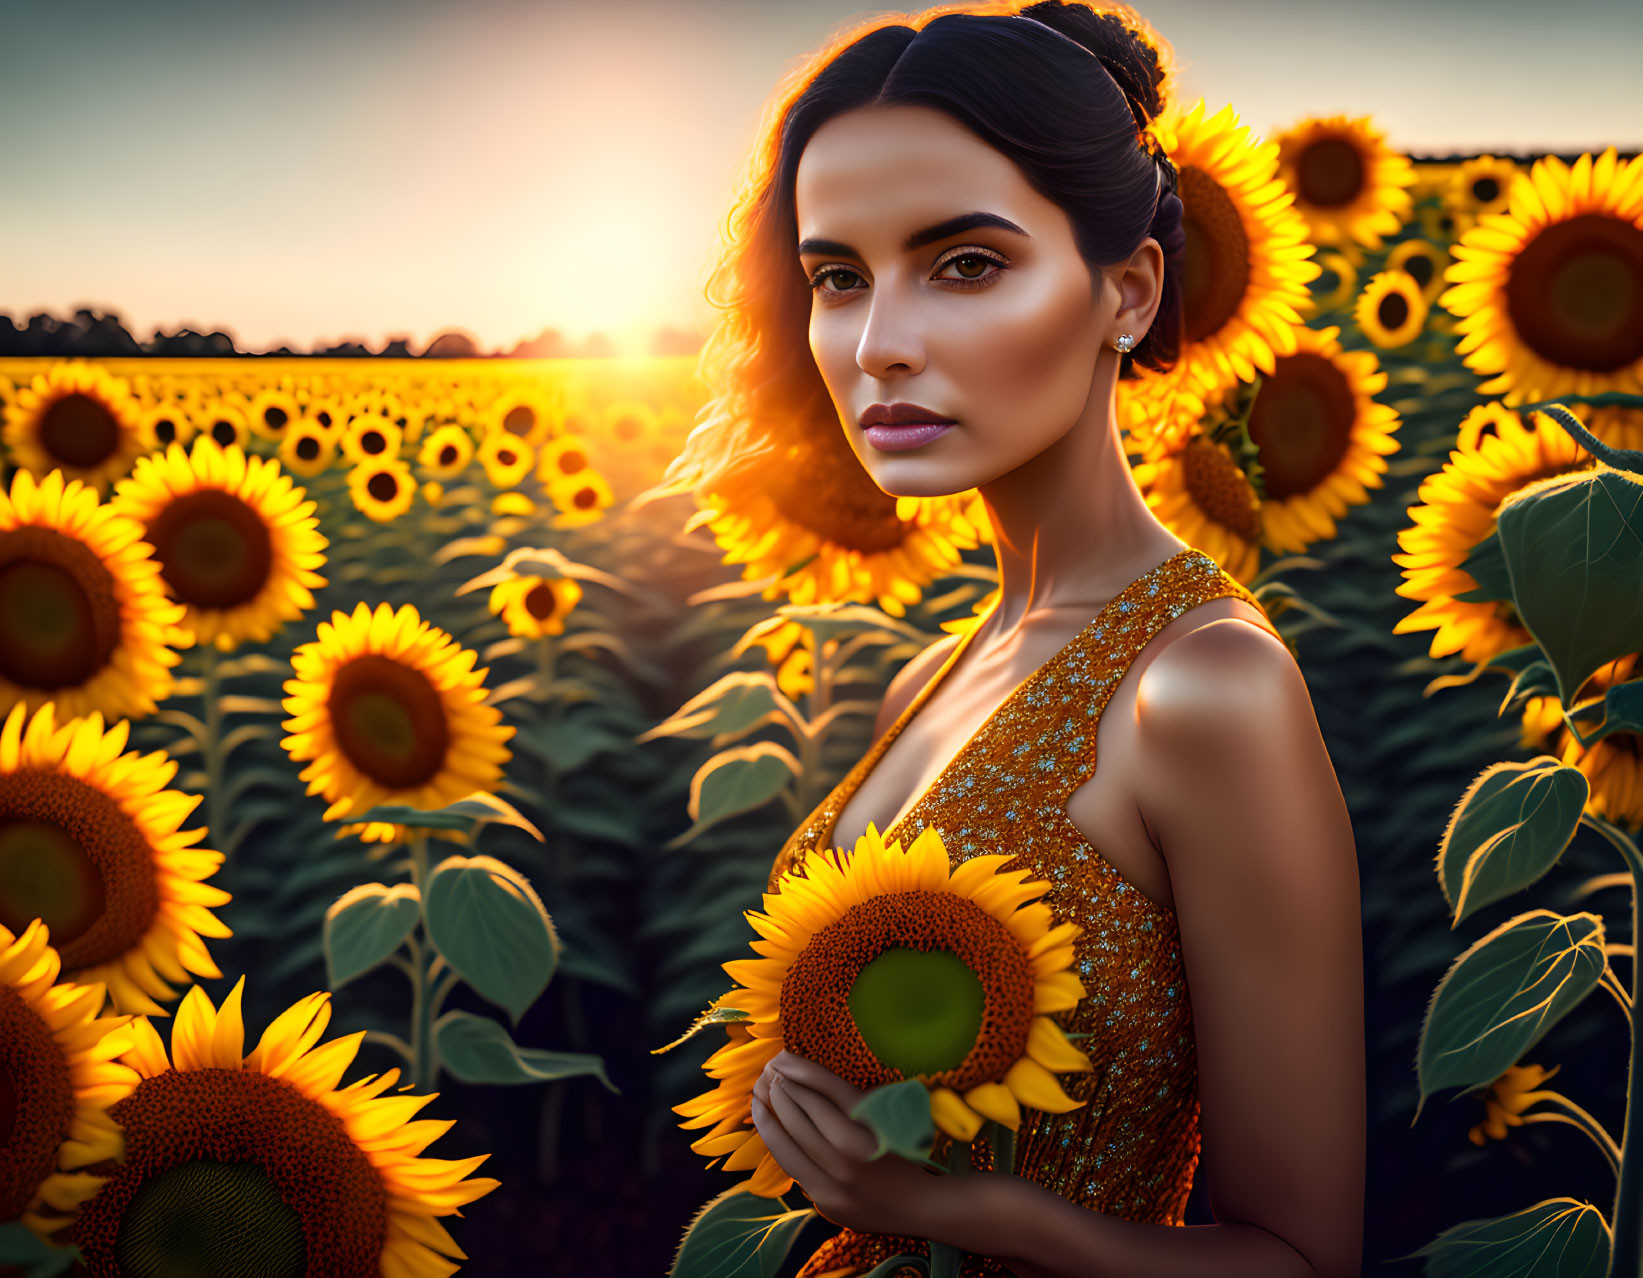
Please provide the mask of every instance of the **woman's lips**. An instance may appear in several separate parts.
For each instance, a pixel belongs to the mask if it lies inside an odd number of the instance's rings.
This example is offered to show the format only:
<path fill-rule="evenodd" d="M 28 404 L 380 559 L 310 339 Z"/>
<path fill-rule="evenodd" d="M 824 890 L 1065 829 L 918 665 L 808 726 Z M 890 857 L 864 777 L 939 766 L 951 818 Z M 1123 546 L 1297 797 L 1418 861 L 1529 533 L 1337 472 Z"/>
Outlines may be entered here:
<path fill-rule="evenodd" d="M 864 437 L 869 444 L 881 451 L 899 451 L 920 447 L 950 430 L 957 423 L 921 423 L 923 424 L 878 425 L 864 428 Z"/>

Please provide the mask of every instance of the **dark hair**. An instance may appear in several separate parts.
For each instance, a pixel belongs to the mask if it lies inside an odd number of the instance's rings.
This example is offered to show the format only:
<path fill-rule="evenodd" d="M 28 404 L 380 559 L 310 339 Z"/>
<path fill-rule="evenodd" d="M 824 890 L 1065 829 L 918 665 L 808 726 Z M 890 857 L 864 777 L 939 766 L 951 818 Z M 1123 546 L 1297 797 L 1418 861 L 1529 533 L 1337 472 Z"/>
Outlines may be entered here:
<path fill-rule="evenodd" d="M 855 109 L 917 103 L 943 111 L 1012 160 L 1033 187 L 1068 213 L 1080 255 L 1093 271 L 1124 260 L 1150 235 L 1165 252 L 1163 295 L 1150 330 L 1120 362 L 1120 376 L 1133 378 L 1132 364 L 1166 372 L 1178 357 L 1182 333 L 1181 275 L 1185 241 L 1176 171 L 1146 130 L 1163 106 L 1172 68 L 1170 50 L 1129 9 L 1045 0 L 1014 11 L 964 12 L 947 5 L 916 26 L 893 24 L 857 29 L 817 54 L 784 88 L 767 112 L 761 145 L 730 221 L 729 242 L 709 285 L 708 298 L 725 315 L 703 350 L 699 371 L 715 395 L 663 483 L 667 492 L 695 486 L 699 495 L 770 448 L 823 427 L 837 435 L 836 413 L 808 350 L 809 290 L 798 261 L 794 186 L 799 160 L 812 135 L 828 120 Z"/>

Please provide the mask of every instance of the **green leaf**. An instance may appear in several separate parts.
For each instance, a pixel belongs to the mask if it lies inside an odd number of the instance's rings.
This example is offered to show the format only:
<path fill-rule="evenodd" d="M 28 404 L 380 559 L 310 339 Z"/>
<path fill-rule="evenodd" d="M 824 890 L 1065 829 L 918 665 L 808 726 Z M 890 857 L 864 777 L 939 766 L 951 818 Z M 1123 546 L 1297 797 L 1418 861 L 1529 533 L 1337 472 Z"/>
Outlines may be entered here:
<path fill-rule="evenodd" d="M 677 1047 L 702 1030 L 713 1025 L 723 1025 L 751 1020 L 751 1014 L 741 1009 L 722 1005 L 720 1001 L 736 991 L 731 991 L 723 995 L 701 1013 L 679 1037 L 662 1047 L 649 1051 L 653 1055 L 663 1054 Z"/>
<path fill-rule="evenodd" d="M 420 893 L 412 883 L 389 885 L 370 883 L 353 888 L 337 899 L 326 912 L 322 932 L 329 988 L 334 991 L 349 980 L 372 969 L 388 959 L 412 933 L 420 917 Z"/>
<path fill-rule="evenodd" d="M 664 845 L 670 849 L 680 846 L 711 826 L 732 816 L 761 807 L 777 796 L 803 770 L 799 760 L 789 751 L 776 743 L 760 742 L 724 750 L 710 758 L 693 776 L 687 811 L 695 823 L 687 830 Z"/>
<path fill-rule="evenodd" d="M 619 1095 L 619 1091 L 610 1081 L 600 1055 L 569 1053 L 521 1047 L 514 1043 L 505 1029 L 494 1020 L 456 1010 L 439 1017 L 434 1026 L 438 1053 L 443 1066 L 462 1083 L 504 1085 L 526 1084 L 584 1075 L 596 1077 L 607 1090 Z"/>
<path fill-rule="evenodd" d="M 1390 1259 L 1399 1260 L 1429 1257 L 1423 1271 L 1427 1278 L 1605 1278 L 1609 1270 L 1612 1233 L 1601 1212 L 1591 1205 L 1566 1197 L 1546 1200 L 1512 1215 L 1467 1221 L 1447 1229 L 1432 1242 L 1414 1252 Z"/>
<path fill-rule="evenodd" d="M 1507 921 L 1458 956 L 1436 988 L 1421 1029 L 1416 1066 L 1422 1101 L 1443 1087 L 1481 1088 L 1496 1080 L 1595 988 L 1607 965 L 1603 918 L 1590 912 L 1563 916 L 1548 910 L 1534 910 Z"/>
<path fill-rule="evenodd" d="M 1581 728 L 1590 743 L 1618 732 L 1643 734 L 1643 680 L 1635 679 L 1609 687 L 1600 704 L 1603 719 L 1601 727 Z M 1570 715 L 1577 718 L 1585 717 Z"/>
<path fill-rule="evenodd" d="M 600 754 L 625 750 L 634 742 L 629 735 L 611 731 L 600 724 L 567 718 L 554 722 L 534 719 L 520 729 L 516 744 L 549 764 L 560 774 L 569 773 L 584 766 Z"/>
<path fill-rule="evenodd" d="M 867 1092 L 850 1111 L 850 1116 L 868 1127 L 878 1139 L 878 1146 L 870 1156 L 875 1159 L 888 1154 L 894 1154 L 939 1171 L 947 1170 L 929 1156 L 935 1136 L 928 1089 L 920 1079 L 913 1078 L 875 1088 Z"/>
<path fill-rule="evenodd" d="M 772 1278 L 780 1271 L 801 1229 L 815 1214 L 814 1209 L 788 1210 L 783 1200 L 754 1195 L 742 1185 L 731 1187 L 705 1204 L 688 1225 L 667 1278 Z"/>
<path fill-rule="evenodd" d="M 1511 578 L 1497 529 L 1475 545 L 1458 566 L 1477 582 L 1476 588 L 1454 594 L 1453 599 L 1464 602 L 1496 602 L 1513 600 Z"/>
<path fill-rule="evenodd" d="M 0 1265 L 24 1267 L 21 1278 L 51 1278 L 66 1271 L 83 1257 L 77 1246 L 56 1247 L 42 1240 L 18 1220 L 0 1224 Z"/>
<path fill-rule="evenodd" d="M 514 1025 L 545 989 L 558 965 L 560 945 L 553 923 L 527 878 L 491 856 L 467 857 L 456 855 L 441 862 L 432 872 L 425 887 L 423 907 L 429 938 L 454 971 L 481 996 L 510 1012 Z"/>
<path fill-rule="evenodd" d="M 349 822 L 388 822 L 414 829 L 435 829 L 459 831 L 471 836 L 482 826 L 493 823 L 509 825 L 521 829 L 542 842 L 541 832 L 509 803 L 498 796 L 476 791 L 467 798 L 439 809 L 424 810 L 405 805 L 381 805 L 359 814 L 348 813 L 343 818 Z"/>
<path fill-rule="evenodd" d="M 1528 762 L 1502 762 L 1491 765 L 1467 789 L 1441 839 L 1437 862 L 1438 879 L 1457 924 L 1478 910 L 1535 882 L 1552 867 L 1573 839 L 1591 789 L 1582 771 L 1544 754 Z"/>
<path fill-rule="evenodd" d="M 1510 575 L 1513 600 L 1519 616 L 1556 671 L 1562 704 L 1570 706 L 1587 678 L 1601 666 L 1625 654 L 1643 650 L 1643 477 L 1617 470 L 1596 470 L 1556 476 L 1531 483 L 1508 498 L 1498 514 L 1496 531 Z"/>
<path fill-rule="evenodd" d="M 635 738 L 640 743 L 668 736 L 682 736 L 703 739 L 746 731 L 765 721 L 773 713 L 790 713 L 797 719 L 798 711 L 780 690 L 769 670 L 751 671 L 735 671 L 721 678 L 683 704 L 665 720 Z"/>

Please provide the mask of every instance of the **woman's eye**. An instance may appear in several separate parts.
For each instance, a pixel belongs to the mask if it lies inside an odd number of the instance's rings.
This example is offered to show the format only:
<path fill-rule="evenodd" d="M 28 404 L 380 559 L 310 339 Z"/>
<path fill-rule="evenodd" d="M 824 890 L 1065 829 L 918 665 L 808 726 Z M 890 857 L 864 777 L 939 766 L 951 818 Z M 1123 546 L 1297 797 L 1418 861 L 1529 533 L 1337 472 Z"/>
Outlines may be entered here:
<path fill-rule="evenodd" d="M 936 277 L 963 287 L 985 287 L 1007 268 L 1005 260 L 987 252 L 965 251 L 948 257 L 936 267 Z M 810 287 L 813 292 L 837 296 L 856 290 L 849 288 L 824 287 L 824 282 L 839 277 L 861 279 L 854 269 L 835 264 L 823 267 L 810 277 Z M 951 266 L 959 272 L 955 275 L 943 274 Z M 987 266 L 993 267 L 993 271 L 984 271 Z"/>

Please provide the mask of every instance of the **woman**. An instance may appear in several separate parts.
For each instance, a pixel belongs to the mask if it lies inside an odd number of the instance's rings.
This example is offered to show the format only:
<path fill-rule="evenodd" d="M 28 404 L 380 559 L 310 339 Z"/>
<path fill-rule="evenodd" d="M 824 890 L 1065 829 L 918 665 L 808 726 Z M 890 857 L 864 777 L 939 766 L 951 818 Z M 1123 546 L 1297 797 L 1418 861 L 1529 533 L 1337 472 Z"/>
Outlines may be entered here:
<path fill-rule="evenodd" d="M 790 486 L 807 480 L 779 468 L 819 439 L 842 439 L 876 487 L 893 498 L 979 492 L 994 530 L 1001 595 L 972 633 L 932 644 L 891 681 L 868 754 L 782 849 L 770 885 L 817 847 L 851 847 L 870 824 L 907 845 L 925 824 L 941 827 L 956 865 L 964 846 L 1018 849 L 1057 917 L 1083 923 L 1076 968 L 1089 997 L 1057 1022 L 1083 1037 L 1094 1070 L 1061 1080 L 1084 1105 L 1067 1115 L 1021 1111 L 1013 1175 L 935 1176 L 896 1156 L 873 1160 L 874 1139 L 847 1115 L 861 1091 L 816 1063 L 783 1051 L 753 1086 L 747 1116 L 767 1152 L 840 1230 L 805 1263 L 801 1278 L 843 1278 L 936 1240 L 969 1253 L 963 1272 L 1041 1277 L 1343 1278 L 1359 1273 L 1362 1222 L 1364 1070 L 1358 881 L 1350 821 L 1299 670 L 1248 591 L 1156 521 L 1133 481 L 1114 421 L 1115 383 L 1135 363 L 1168 370 L 1182 341 L 1185 237 L 1175 172 L 1145 130 L 1163 104 L 1169 51 L 1133 13 L 1050 3 L 954 8 L 850 33 L 806 67 L 770 123 L 767 163 L 740 210 L 726 271 L 741 288 L 710 351 L 729 386 L 669 477 L 719 492 L 738 473 Z M 1214 1225 L 1180 1227 L 1201 1144 Z"/>

